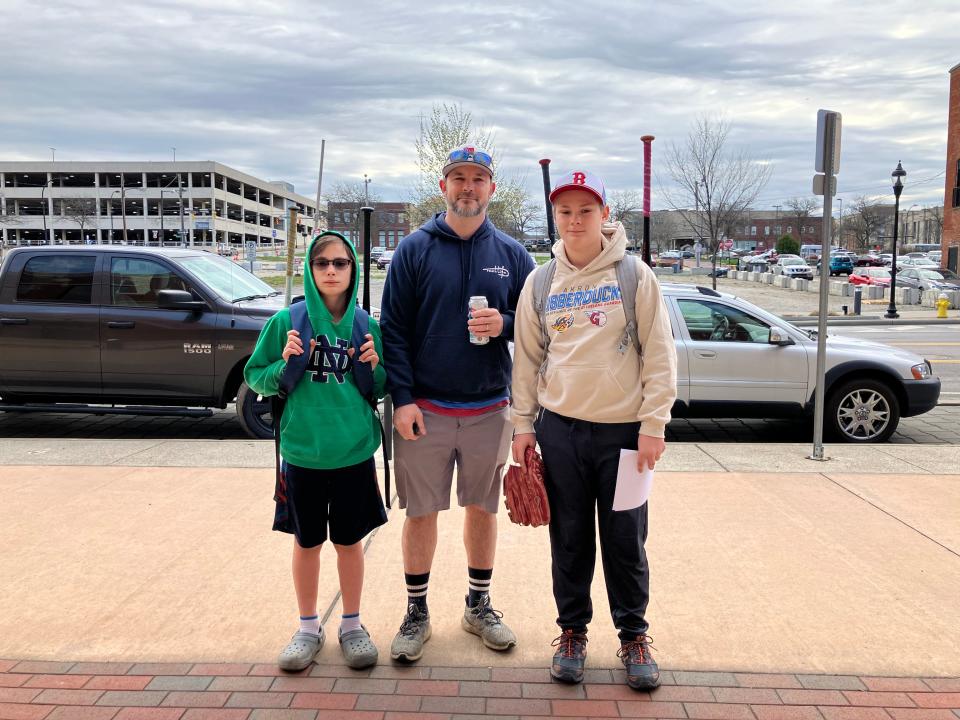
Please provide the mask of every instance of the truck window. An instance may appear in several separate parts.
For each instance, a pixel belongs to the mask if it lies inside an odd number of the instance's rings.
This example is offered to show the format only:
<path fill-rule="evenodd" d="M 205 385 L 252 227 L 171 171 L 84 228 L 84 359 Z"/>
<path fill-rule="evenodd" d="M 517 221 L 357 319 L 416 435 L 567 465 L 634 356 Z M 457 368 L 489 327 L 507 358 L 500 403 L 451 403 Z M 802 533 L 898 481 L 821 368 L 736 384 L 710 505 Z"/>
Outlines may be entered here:
<path fill-rule="evenodd" d="M 57 255 L 44 254 L 28 260 L 22 272 L 17 289 L 16 300 L 20 302 L 78 304 L 91 305 L 94 270 L 97 256 Z"/>
<path fill-rule="evenodd" d="M 158 292 L 165 289 L 180 290 L 188 290 L 184 282 L 164 265 L 149 259 L 115 257 L 111 263 L 111 304 L 121 306 L 157 307 L 156 297 Z"/>

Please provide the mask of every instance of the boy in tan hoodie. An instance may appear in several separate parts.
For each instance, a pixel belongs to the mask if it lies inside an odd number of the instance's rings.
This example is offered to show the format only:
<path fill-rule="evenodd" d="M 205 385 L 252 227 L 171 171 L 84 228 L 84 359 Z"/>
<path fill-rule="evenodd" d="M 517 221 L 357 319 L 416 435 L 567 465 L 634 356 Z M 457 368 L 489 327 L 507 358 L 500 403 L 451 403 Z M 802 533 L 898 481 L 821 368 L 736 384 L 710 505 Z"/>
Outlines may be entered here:
<path fill-rule="evenodd" d="M 548 343 L 545 349 L 542 323 L 533 295 L 535 273 L 528 277 L 517 306 L 512 391 L 515 434 L 512 447 L 514 460 L 522 463 L 526 448 L 539 444 L 546 468 L 546 489 L 549 500 L 553 587 L 561 631 L 551 669 L 552 677 L 565 682 L 581 682 L 586 654 L 587 626 L 593 616 L 590 589 L 596 558 L 594 517 L 598 517 L 601 554 L 612 617 L 622 642 L 619 654 L 627 671 L 627 682 L 633 689 L 648 689 L 659 685 L 659 669 L 652 657 L 645 613 L 649 597 L 649 574 L 644 545 L 647 534 L 647 504 L 633 510 L 613 512 L 612 507 L 621 447 L 638 450 L 638 468 L 653 468 L 665 449 L 664 432 L 676 394 L 676 353 L 667 311 L 655 276 L 648 266 L 626 251 L 626 236 L 621 223 L 609 224 L 603 181 L 588 171 L 576 171 L 561 177 L 550 195 L 561 240 L 555 245 L 556 269 L 543 306 Z M 626 337 L 627 318 L 622 305 L 617 276 L 617 262 L 634 262 L 637 268 L 636 315 L 640 352 Z"/>

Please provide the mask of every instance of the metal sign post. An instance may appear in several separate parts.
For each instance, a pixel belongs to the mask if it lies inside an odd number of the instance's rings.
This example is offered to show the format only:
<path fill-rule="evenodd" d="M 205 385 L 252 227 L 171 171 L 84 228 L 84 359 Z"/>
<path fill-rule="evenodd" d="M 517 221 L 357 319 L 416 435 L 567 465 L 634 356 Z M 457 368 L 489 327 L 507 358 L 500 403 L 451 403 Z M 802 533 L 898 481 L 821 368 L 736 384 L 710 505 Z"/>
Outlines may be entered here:
<path fill-rule="evenodd" d="M 289 208 L 287 232 L 285 294 L 285 306 L 289 307 L 291 303 L 293 294 L 293 280 L 296 236 L 297 208 L 294 206 Z M 309 272 L 309 258 L 305 258 L 307 268 L 304 272 Z"/>
<path fill-rule="evenodd" d="M 824 454 L 823 435 L 827 325 L 830 267 L 830 253 L 832 242 L 832 197 L 836 192 L 835 174 L 839 169 L 841 115 L 835 112 L 820 109 L 818 114 L 817 149 L 815 164 L 816 171 L 824 173 L 814 177 L 814 194 L 823 194 L 823 232 L 820 265 L 820 285 L 815 397 L 813 449 L 809 459 L 821 461 L 829 460 Z"/>

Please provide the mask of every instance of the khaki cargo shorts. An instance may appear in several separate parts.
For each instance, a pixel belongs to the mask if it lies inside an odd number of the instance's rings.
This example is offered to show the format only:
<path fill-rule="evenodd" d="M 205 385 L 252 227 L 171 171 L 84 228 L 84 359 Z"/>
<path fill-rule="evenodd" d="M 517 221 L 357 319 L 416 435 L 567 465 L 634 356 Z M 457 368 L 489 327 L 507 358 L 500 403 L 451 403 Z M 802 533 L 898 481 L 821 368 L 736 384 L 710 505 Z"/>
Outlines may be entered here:
<path fill-rule="evenodd" d="M 460 506 L 477 505 L 491 513 L 496 513 L 500 504 L 502 472 L 510 451 L 513 427 L 509 417 L 509 406 L 479 416 L 455 417 L 441 415 L 422 410 L 427 434 L 413 441 L 404 440 L 394 429 L 394 467 L 400 507 L 406 509 L 408 517 L 416 517 L 449 509 L 452 480 L 455 466 L 457 471 L 457 499 Z"/>

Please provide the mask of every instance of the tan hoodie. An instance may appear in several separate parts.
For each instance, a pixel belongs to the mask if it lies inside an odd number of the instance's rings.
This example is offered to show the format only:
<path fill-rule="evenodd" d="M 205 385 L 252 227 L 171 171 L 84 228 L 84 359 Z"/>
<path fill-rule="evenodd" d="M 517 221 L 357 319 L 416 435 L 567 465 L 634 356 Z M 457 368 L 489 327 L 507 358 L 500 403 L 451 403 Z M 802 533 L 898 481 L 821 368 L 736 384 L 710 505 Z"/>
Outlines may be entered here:
<path fill-rule="evenodd" d="M 676 350 L 667 311 L 655 274 L 638 258 L 627 256 L 638 265 L 638 286 L 636 296 L 637 332 L 643 351 L 638 355 L 632 342 L 622 345 L 627 320 L 619 296 L 615 263 L 625 256 L 626 236 L 621 223 L 604 224 L 601 253 L 581 270 L 567 260 L 562 239 L 553 247 L 558 265 L 544 306 L 550 340 L 545 374 L 538 375 L 544 353 L 540 319 L 534 308 L 533 273 L 527 279 L 518 303 L 514 331 L 515 352 L 512 381 L 513 419 L 516 433 L 531 433 L 540 406 L 567 417 L 593 422 L 616 423 L 640 421 L 640 434 L 662 438 L 676 395 Z"/>

